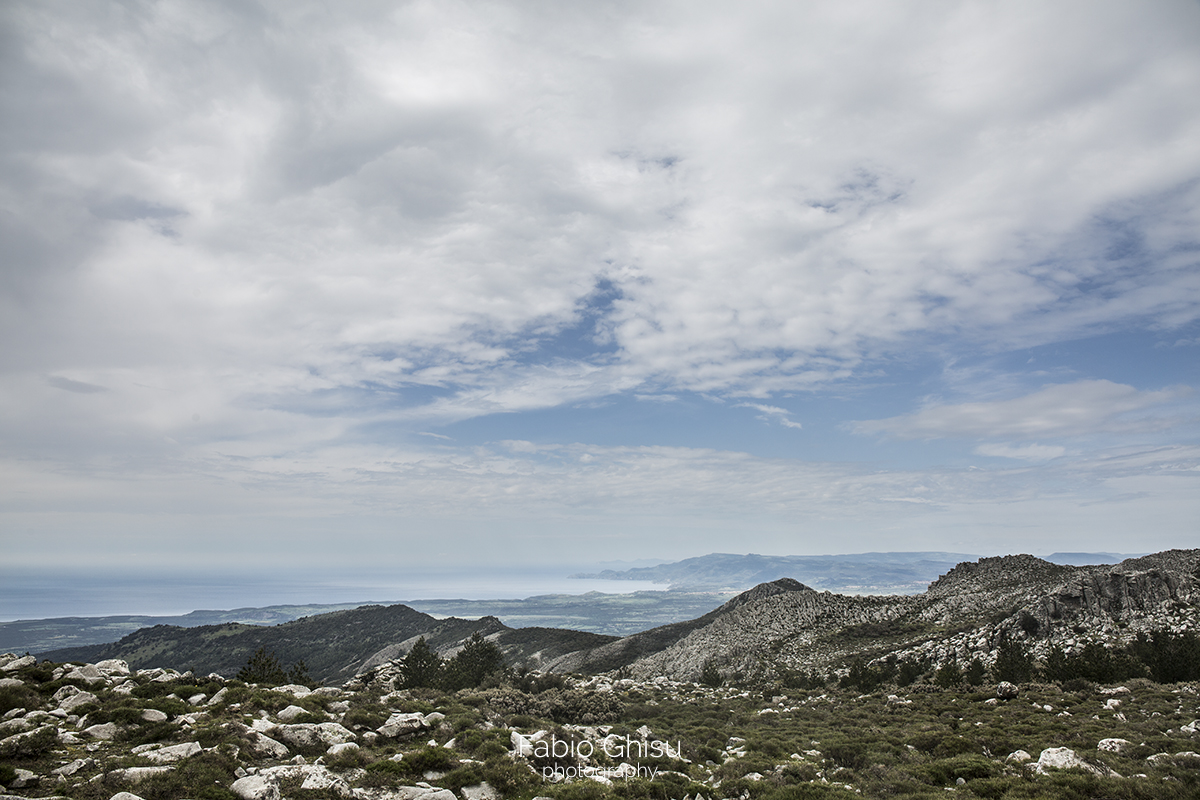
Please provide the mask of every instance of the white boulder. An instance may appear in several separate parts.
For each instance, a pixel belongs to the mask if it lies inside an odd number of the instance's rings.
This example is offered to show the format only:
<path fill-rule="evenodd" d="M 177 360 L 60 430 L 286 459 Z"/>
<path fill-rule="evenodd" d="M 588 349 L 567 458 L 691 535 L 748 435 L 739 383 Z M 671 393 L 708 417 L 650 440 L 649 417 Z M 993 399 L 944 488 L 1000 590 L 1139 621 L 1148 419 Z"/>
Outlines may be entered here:
<path fill-rule="evenodd" d="M 243 800 L 280 800 L 280 790 L 278 784 L 261 775 L 250 775 L 234 781 L 229 788 Z"/>

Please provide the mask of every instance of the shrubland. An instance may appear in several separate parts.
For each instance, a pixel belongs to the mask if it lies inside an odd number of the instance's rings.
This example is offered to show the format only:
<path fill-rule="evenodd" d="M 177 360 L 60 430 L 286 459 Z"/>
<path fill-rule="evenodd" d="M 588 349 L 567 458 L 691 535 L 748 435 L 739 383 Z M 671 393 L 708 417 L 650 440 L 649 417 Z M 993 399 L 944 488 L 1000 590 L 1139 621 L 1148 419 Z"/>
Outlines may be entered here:
<path fill-rule="evenodd" d="M 1079 659 L 1031 663 L 1030 679 L 998 690 L 997 668 L 964 664 L 955 673 L 925 664 L 849 665 L 838 673 L 777 674 L 772 680 L 723 679 L 710 673 L 702 683 L 624 677 L 518 674 L 506 669 L 484 642 L 476 642 L 458 662 L 418 650 L 406 672 L 402 658 L 391 674 L 413 684 L 399 687 L 379 669 L 340 688 L 278 685 L 161 669 L 131 671 L 118 661 L 83 666 L 0 656 L 0 782 L 11 796 L 107 800 L 124 791 L 148 800 L 321 800 L 477 797 L 586 799 L 703 797 L 766 800 L 831 797 L 928 798 L 1193 798 L 1200 795 L 1200 756 L 1196 755 L 1200 697 L 1193 682 L 1156 682 L 1148 669 L 1119 683 L 1081 676 Z M 1161 653 L 1186 652 L 1186 643 L 1163 639 Z"/>

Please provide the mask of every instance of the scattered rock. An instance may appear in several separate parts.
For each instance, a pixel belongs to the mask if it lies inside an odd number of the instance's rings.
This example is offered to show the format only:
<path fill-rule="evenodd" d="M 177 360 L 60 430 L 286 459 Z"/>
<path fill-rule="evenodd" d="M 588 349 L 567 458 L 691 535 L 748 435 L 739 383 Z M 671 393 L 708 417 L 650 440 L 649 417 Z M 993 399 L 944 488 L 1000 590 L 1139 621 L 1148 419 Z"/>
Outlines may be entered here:
<path fill-rule="evenodd" d="M 251 775 L 234 781 L 229 788 L 243 800 L 280 800 L 280 790 L 278 784 L 261 775 Z"/>
<path fill-rule="evenodd" d="M 501 800 L 501 795 L 490 785 L 485 781 L 473 786 L 466 786 L 461 789 L 463 800 Z"/>
<path fill-rule="evenodd" d="M 81 732 L 85 735 L 98 740 L 106 741 L 111 740 L 119 733 L 120 729 L 115 723 L 110 722 L 108 723 L 98 724 L 87 727 Z"/>
<path fill-rule="evenodd" d="M 394 712 L 384 724 L 375 730 L 378 734 L 388 738 L 392 738 L 413 733 L 422 729 L 428 727 L 424 715 L 416 712 Z"/>
<path fill-rule="evenodd" d="M 64 711 L 69 712 L 80 706 L 90 703 L 94 703 L 98 702 L 97 696 L 89 692 L 77 691 L 70 694 L 60 702 L 58 707 Z"/>
<path fill-rule="evenodd" d="M 305 709 L 295 705 L 289 705 L 277 713 L 275 716 L 282 721 L 289 722 L 309 712 Z"/>
<path fill-rule="evenodd" d="M 290 752 L 287 746 L 257 731 L 247 731 L 246 736 L 251 751 L 256 757 L 265 758 L 281 759 L 288 756 Z"/>
<path fill-rule="evenodd" d="M 329 747 L 325 754 L 332 756 L 336 756 L 348 753 L 357 752 L 360 748 L 358 744 L 354 742 L 345 742 L 347 743 L 336 744 Z"/>
<path fill-rule="evenodd" d="M 35 773 L 25 769 L 17 768 L 14 770 L 15 778 L 9 782 L 9 788 L 30 788 L 39 783 L 40 777 Z"/>
<path fill-rule="evenodd" d="M 160 764 L 173 763 L 192 756 L 202 752 L 202 748 L 198 742 L 188 742 L 181 744 L 169 746 L 144 752 L 139 754 L 144 758 Z"/>
<path fill-rule="evenodd" d="M 289 746 L 303 749 L 307 748 L 325 750 L 331 745 L 353 741 L 356 737 L 353 733 L 338 723 L 327 722 L 325 723 L 309 723 L 287 724 L 278 726 L 276 732 L 280 740 Z"/>
<path fill-rule="evenodd" d="M 98 662 L 95 666 L 100 671 L 110 676 L 117 675 L 121 675 L 126 676 L 130 674 L 130 667 L 126 661 L 117 659 L 110 659 Z"/>
<path fill-rule="evenodd" d="M 1131 742 L 1125 739 L 1119 738 L 1107 738 L 1100 741 L 1097 746 L 1098 751 L 1107 752 L 1120 753 L 1132 746 Z"/>
<path fill-rule="evenodd" d="M 1006 762 L 1009 763 L 1023 764 L 1032 761 L 1032 755 L 1026 751 L 1018 749 L 1007 756 Z"/>
<path fill-rule="evenodd" d="M 13 659 L 4 664 L 0 669 L 6 672 L 13 672 L 20 669 L 36 665 L 37 661 L 35 656 L 27 655 L 22 657 Z"/>
<path fill-rule="evenodd" d="M 996 688 L 996 696 L 1000 699 L 1013 699 L 1019 695 L 1019 688 L 1015 685 L 1007 681 L 1001 681 Z"/>
<path fill-rule="evenodd" d="M 1116 773 L 1106 767 L 1093 765 L 1081 759 L 1074 750 L 1065 747 L 1043 749 L 1036 765 L 1037 773 L 1046 774 L 1049 769 L 1070 769 L 1077 768 L 1098 775 L 1113 777 L 1120 777 Z"/>
<path fill-rule="evenodd" d="M 136 785 L 152 777 L 169 772 L 172 768 L 168 766 L 154 766 L 152 767 L 133 767 L 122 769 L 118 769 L 107 773 L 106 778 Z"/>

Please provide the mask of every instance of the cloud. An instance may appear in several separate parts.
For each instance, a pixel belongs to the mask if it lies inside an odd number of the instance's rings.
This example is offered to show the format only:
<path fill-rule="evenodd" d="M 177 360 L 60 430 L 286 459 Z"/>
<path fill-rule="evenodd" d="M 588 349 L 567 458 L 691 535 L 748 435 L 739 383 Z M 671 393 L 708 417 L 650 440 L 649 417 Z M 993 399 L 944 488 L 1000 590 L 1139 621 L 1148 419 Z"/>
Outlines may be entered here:
<path fill-rule="evenodd" d="M 930 406 L 914 413 L 886 419 L 855 422 L 853 428 L 856 433 L 882 433 L 901 439 L 930 439 L 948 437 L 984 438 L 1023 438 L 1073 436 L 1119 431 L 1153 430 L 1171 426 L 1176 421 L 1150 417 L 1130 417 L 1131 413 L 1169 402 L 1188 394 L 1188 390 L 1179 388 L 1156 391 L 1140 391 L 1131 386 L 1104 380 L 1086 380 L 1073 383 L 1049 385 L 1036 392 L 1010 400 Z"/>
<path fill-rule="evenodd" d="M 1114 2 L 1083 16 L 1068 6 L 1042 10 L 961 8 L 948 13 L 870 4 L 842 8 L 749 4 L 733 17 L 723 5 L 661 3 L 543 14 L 521 6 L 347 6 L 341 13 L 263 15 L 242 7 L 181 4 L 129 16 L 102 9 L 66 16 L 34 3 L 9 5 L 4 116 L 15 138 L 4 189 L 5 220 L 26 244 L 7 250 L 4 285 L 30 296 L 8 325 L 43 331 L 28 352 L 5 352 L 8 369 L 62 370 L 81 357 L 96 374 L 137 364 L 150 372 L 181 362 L 210 373 L 282 367 L 277 392 L 307 393 L 314 382 L 335 386 L 432 384 L 465 393 L 456 408 L 484 415 L 495 407 L 471 397 L 478 382 L 519 387 L 528 364 L 578 360 L 577 370 L 618 362 L 588 392 L 696 390 L 756 396 L 829 385 L 932 332 L 970 345 L 1043 342 L 1114 324 L 1185 324 L 1200 306 L 1192 246 L 1200 218 L 1200 102 L 1178 88 L 1200 75 L 1188 36 L 1197 10 L 1178 5 L 1137 12 Z M 582 324 L 584 348 L 565 354 L 556 335 Z M 602 307 L 587 305 L 599 285 L 607 287 Z"/>
<path fill-rule="evenodd" d="M 1061 457 L 1066 454 L 1066 448 L 1061 446 L 1030 444 L 1017 446 L 1006 444 L 981 444 L 972 450 L 979 455 L 1033 461 L 1044 461 Z"/>
<path fill-rule="evenodd" d="M 768 422 L 774 422 L 786 427 L 797 429 L 802 429 L 802 424 L 794 421 L 790 419 L 790 412 L 786 409 L 780 407 L 761 404 L 749 403 L 740 403 L 735 407 L 746 407 L 755 409 L 761 412 L 756 418 Z"/>
<path fill-rule="evenodd" d="M 105 387 L 96 385 L 59 376 L 48 376 L 45 382 L 54 387 L 66 391 L 83 394 L 89 394 L 108 391 Z"/>
<path fill-rule="evenodd" d="M 863 497 L 904 498 L 861 524 L 870 529 L 900 506 L 945 509 L 962 497 L 1039 498 L 1024 476 L 1065 476 L 1077 449 L 1041 464 L 1060 436 L 1178 429 L 1177 394 L 1099 380 L 1049 386 L 1024 396 L 979 393 L 898 416 L 905 392 L 868 411 L 841 398 L 892 379 L 899 363 L 964 360 L 1093 334 L 1152 331 L 1165 341 L 1194 342 L 1200 311 L 1200 62 L 1196 4 L 813 4 L 682 2 L 575 4 L 338 4 L 86 3 L 67 6 L 15 0 L 0 7 L 0 120 L 0 429 L 7 469 L 6 530 L 87 530 L 105 514 L 117 538 L 136 515 L 221 510 L 288 528 L 302 511 L 425 521 L 424 532 L 468 514 L 579 520 L 616 504 L 661 521 L 660 508 L 703 526 L 690 506 L 741 521 L 761 507 L 838 525 Z M 701 395 L 714 408 L 742 404 L 771 424 L 799 428 L 778 395 L 818 399 L 803 410 L 807 430 L 825 429 L 834 392 L 843 418 L 877 416 L 854 430 L 906 439 L 961 437 L 1014 463 L 975 476 L 777 461 L 700 447 L 699 426 L 644 441 L 692 440 L 695 448 L 603 450 L 611 432 L 581 425 L 569 440 L 492 446 L 534 434 L 487 428 L 499 418 L 637 399 L 642 420 Z M 1162 478 L 1157 462 L 1127 459 L 1129 492 L 1139 469 Z"/>

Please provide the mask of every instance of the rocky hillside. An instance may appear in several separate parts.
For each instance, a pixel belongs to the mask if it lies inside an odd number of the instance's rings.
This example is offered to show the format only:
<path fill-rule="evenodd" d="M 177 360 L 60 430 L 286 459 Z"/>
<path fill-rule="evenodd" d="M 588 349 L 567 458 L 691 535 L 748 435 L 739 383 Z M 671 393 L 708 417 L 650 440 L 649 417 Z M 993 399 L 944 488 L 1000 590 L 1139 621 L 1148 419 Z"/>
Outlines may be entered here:
<path fill-rule="evenodd" d="M 510 664 L 522 664 L 534 669 L 546 660 L 613 641 L 615 637 L 575 631 L 544 628 L 510 629 L 494 617 L 469 620 L 452 618 L 440 620 L 402 605 L 370 606 L 307 617 L 274 626 L 255 626 L 236 623 L 188 628 L 160 625 L 137 631 L 111 644 L 56 650 L 40 655 L 51 660 L 92 662 L 119 659 L 138 669 L 163 668 L 235 675 L 257 649 L 264 648 L 290 667 L 303 660 L 312 678 L 319 683 L 341 683 L 362 671 L 403 654 L 422 636 L 441 654 L 453 654 L 476 632 L 498 644 Z"/>
<path fill-rule="evenodd" d="M 706 664 L 715 665 L 724 676 L 765 674 L 796 668 L 836 669 L 888 655 L 926 659 L 936 664 L 978 658 L 986 665 L 995 662 L 1001 640 L 1016 639 L 1027 643 L 1034 656 L 1043 656 L 1056 646 L 1071 654 L 1093 640 L 1108 644 L 1128 643 L 1138 632 L 1154 630 L 1184 631 L 1200 629 L 1200 550 L 1175 550 L 1102 566 L 1064 567 L 1024 554 L 960 563 L 932 584 L 923 594 L 913 596 L 855 597 L 816 591 L 793 580 L 779 580 L 757 587 L 698 620 L 643 632 L 590 650 L 563 655 L 548 666 L 563 672 L 624 669 L 637 678 L 665 675 L 680 680 L 697 680 Z"/>
<path fill-rule="evenodd" d="M 163 669 L 132 670 L 123 660 L 63 665 L 6 653 L 0 660 L 0 798 L 60 800 L 623 800 L 627 798 L 765 800 L 946 797 L 1115 797 L 1184 800 L 1200 793 L 1200 756 L 1196 756 L 1200 703 L 1194 685 L 1163 686 L 1142 680 L 1119 686 L 992 685 L 946 690 L 928 684 L 869 694 L 827 686 L 777 695 L 749 685 L 710 687 L 660 677 L 650 680 L 556 677 L 491 682 L 488 688 L 396 690 L 386 664 L 357 676 L 341 687 L 263 686 Z M 788 595 L 774 592 L 744 605 Z"/>

